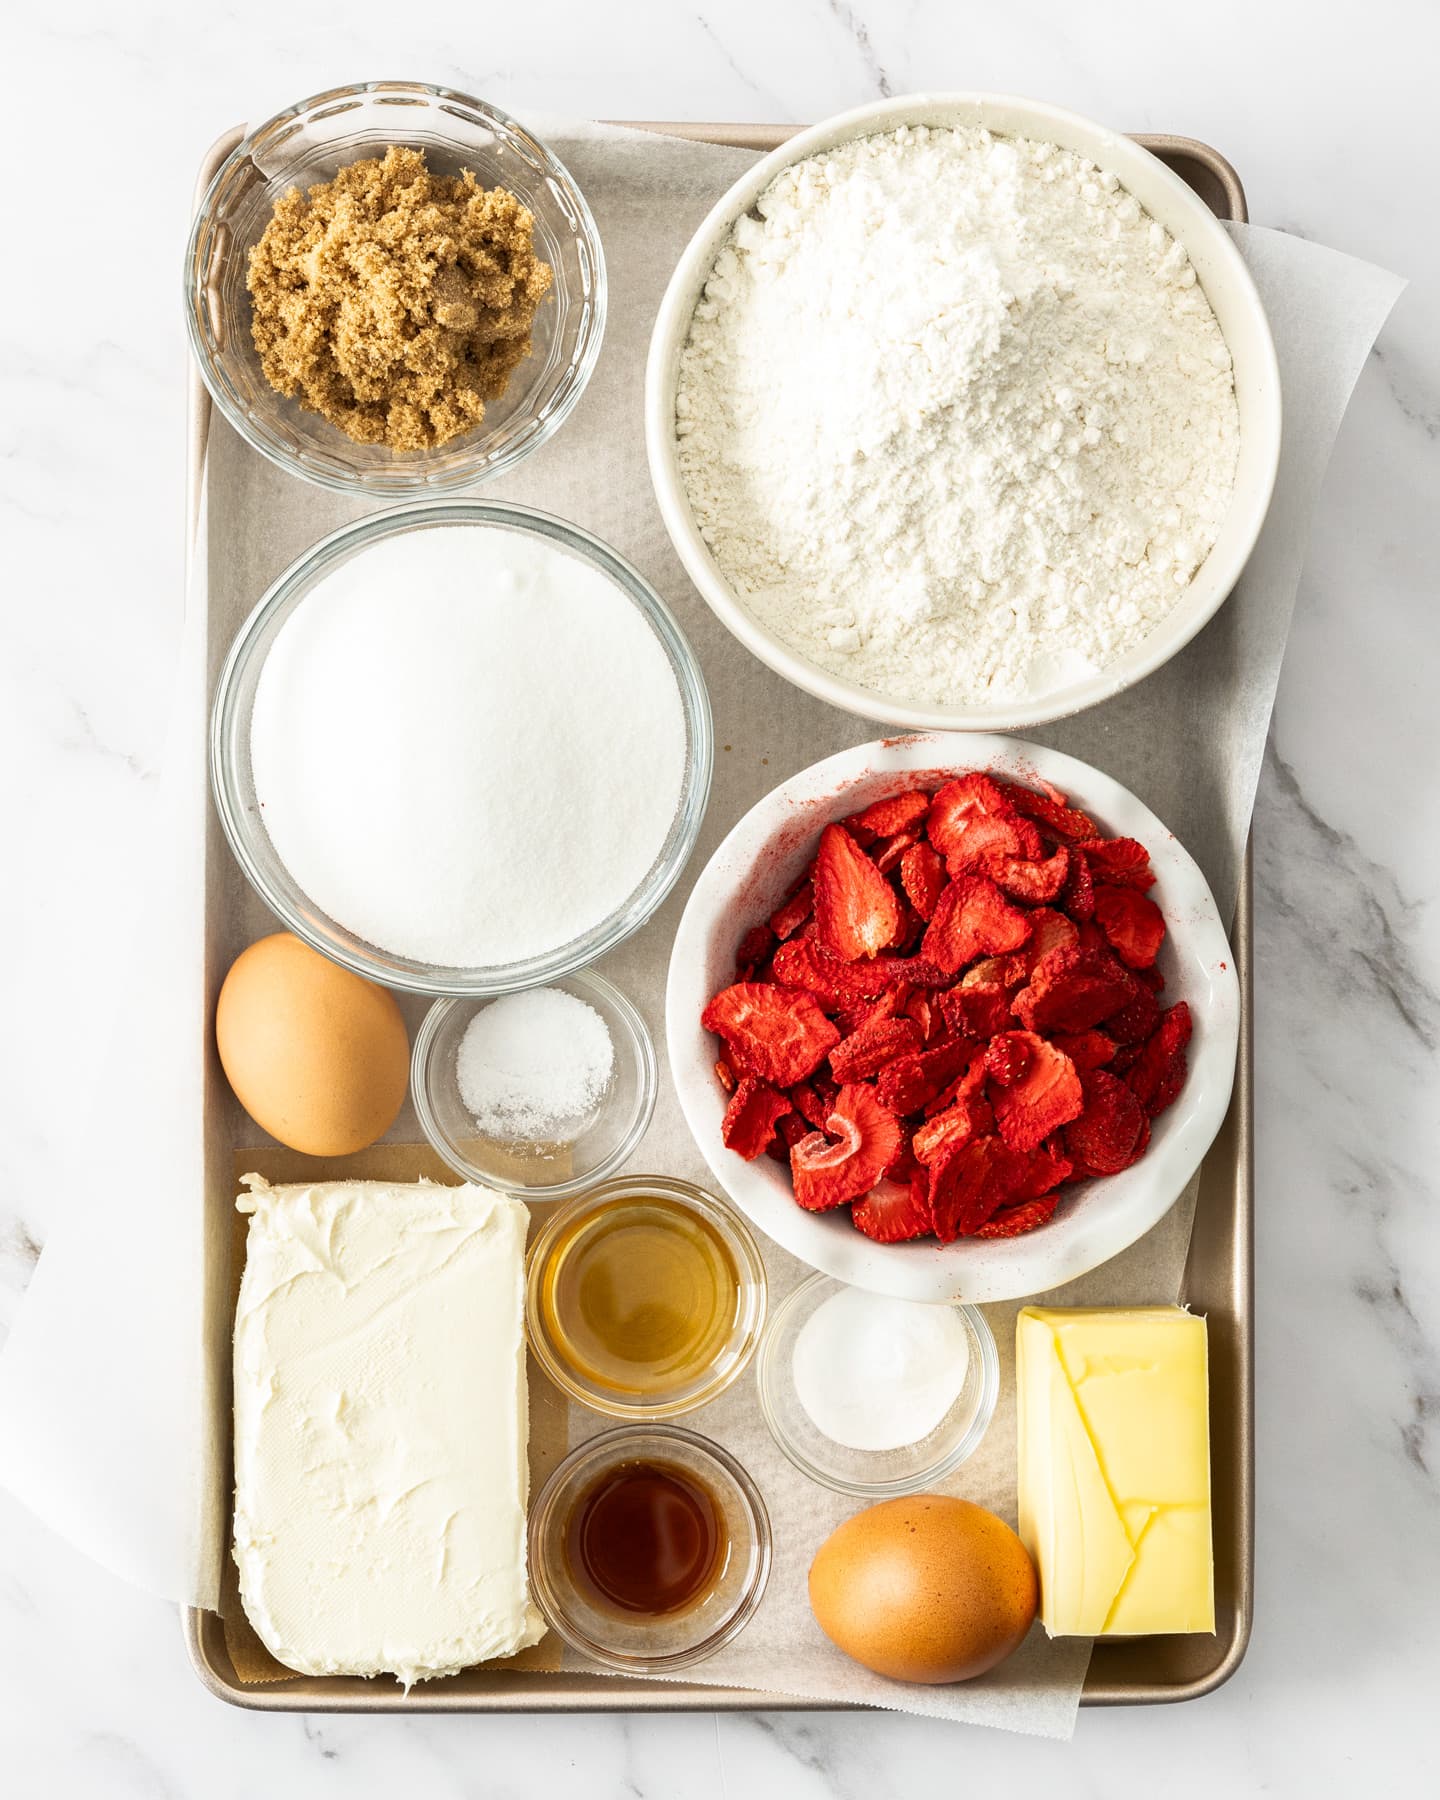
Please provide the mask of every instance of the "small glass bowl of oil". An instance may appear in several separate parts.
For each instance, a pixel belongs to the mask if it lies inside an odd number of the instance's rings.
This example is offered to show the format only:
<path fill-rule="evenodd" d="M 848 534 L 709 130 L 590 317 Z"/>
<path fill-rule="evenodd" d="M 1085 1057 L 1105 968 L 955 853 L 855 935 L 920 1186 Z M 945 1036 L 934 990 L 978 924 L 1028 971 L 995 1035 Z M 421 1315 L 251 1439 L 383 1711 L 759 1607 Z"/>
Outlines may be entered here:
<path fill-rule="evenodd" d="M 666 1176 L 616 1176 L 556 1209 L 535 1238 L 528 1256 L 527 1319 L 531 1348 L 547 1376 L 573 1398 L 610 1417 L 672 1418 L 712 1400 L 737 1378 L 755 1352 L 764 1326 L 767 1292 L 764 1264 L 750 1228 L 726 1204 L 689 1183 Z"/>
<path fill-rule="evenodd" d="M 619 1672 L 668 1673 L 704 1659 L 732 1640 L 758 1609 L 773 1561 L 770 1523 L 762 1498 L 748 1474 L 721 1446 L 676 1426 L 631 1427 L 606 1432 L 576 1448 L 552 1474 L 530 1510 L 528 1558 L 533 1596 L 552 1628 L 574 1648 Z"/>

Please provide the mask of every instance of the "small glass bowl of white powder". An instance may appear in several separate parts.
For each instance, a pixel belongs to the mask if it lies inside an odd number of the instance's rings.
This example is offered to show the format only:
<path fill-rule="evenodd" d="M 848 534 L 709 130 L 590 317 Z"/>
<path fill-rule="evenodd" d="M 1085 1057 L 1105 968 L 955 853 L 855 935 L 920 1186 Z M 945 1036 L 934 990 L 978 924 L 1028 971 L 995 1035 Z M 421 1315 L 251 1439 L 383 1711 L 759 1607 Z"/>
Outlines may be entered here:
<path fill-rule="evenodd" d="M 974 1453 L 989 1426 L 999 1398 L 999 1358 L 994 1336 L 983 1314 L 974 1305 L 928 1303 L 869 1293 L 819 1272 L 800 1283 L 773 1313 L 757 1358 L 757 1383 L 762 1415 L 782 1451 L 808 1478 L 839 1492 L 872 1500 L 923 1491 L 950 1475 Z"/>
<path fill-rule="evenodd" d="M 416 1035 L 412 1058 L 412 1096 L 424 1134 L 447 1164 L 467 1180 L 517 1194 L 558 1198 L 584 1189 L 622 1166 L 649 1125 L 656 1098 L 657 1068 L 653 1043 L 642 1016 L 624 995 L 603 977 L 584 971 L 546 985 L 492 998 L 441 1000 L 432 1005 Z"/>

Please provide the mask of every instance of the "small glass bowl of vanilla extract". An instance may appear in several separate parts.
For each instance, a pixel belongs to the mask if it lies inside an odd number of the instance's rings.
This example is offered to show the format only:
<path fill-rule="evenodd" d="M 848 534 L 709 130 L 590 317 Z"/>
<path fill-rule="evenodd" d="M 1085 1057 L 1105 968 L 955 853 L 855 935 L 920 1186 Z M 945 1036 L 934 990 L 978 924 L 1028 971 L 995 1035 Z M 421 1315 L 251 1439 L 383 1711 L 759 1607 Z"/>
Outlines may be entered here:
<path fill-rule="evenodd" d="M 772 1558 L 771 1530 L 763 1500 L 744 1468 L 720 1446 L 677 1426 L 614 1429 L 582 1444 L 553 1472 L 530 1511 L 528 1557 L 533 1596 L 552 1628 L 574 1648 L 617 1671 L 637 1673 L 671 1672 L 710 1656 L 739 1633 L 757 1609 L 768 1581 Z"/>
<path fill-rule="evenodd" d="M 736 1379 L 755 1353 L 765 1322 L 767 1291 L 764 1264 L 751 1230 L 729 1206 L 689 1183 L 663 1176 L 625 1176 L 612 1179 L 557 1207 L 530 1246 L 527 1274 L 527 1321 L 531 1348 L 544 1373 L 571 1397 L 609 1417 L 659 1419 L 675 1417 L 714 1399 Z"/>

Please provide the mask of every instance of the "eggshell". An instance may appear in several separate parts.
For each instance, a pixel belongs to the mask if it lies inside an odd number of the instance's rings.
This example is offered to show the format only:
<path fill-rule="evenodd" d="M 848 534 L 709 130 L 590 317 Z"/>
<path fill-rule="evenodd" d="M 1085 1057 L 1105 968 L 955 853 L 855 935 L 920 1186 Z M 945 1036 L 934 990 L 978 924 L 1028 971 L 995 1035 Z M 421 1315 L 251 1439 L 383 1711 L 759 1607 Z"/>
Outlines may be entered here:
<path fill-rule="evenodd" d="M 383 1135 L 396 1118 L 408 1089 L 409 1049 L 406 1029 L 396 1001 L 388 991 L 332 963 L 290 933 L 278 933 L 256 941 L 237 958 L 226 977 L 217 1002 L 215 1034 L 222 1067 L 240 1103 L 259 1126 L 288 1147 L 317 1156 L 342 1156 L 367 1146 Z"/>
<path fill-rule="evenodd" d="M 876 1673 L 901 1681 L 931 1684 L 955 1682 L 983 1674 L 1013 1652 L 1028 1633 L 1039 1601 L 1035 1566 L 1015 1532 L 990 1511 L 959 1498 L 924 1494 L 880 1502 L 844 1521 L 819 1548 L 809 1573 L 810 1604 L 819 1628 L 846 1654 Z"/>

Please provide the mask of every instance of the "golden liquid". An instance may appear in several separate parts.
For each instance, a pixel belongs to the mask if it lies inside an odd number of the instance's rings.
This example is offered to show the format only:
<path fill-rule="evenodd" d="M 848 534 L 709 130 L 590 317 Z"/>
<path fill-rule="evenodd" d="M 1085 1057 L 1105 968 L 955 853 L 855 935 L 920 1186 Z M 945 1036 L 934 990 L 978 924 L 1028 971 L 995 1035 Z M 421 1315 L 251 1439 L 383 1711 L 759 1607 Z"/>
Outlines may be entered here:
<path fill-rule="evenodd" d="M 579 1375 L 612 1392 L 643 1396 L 668 1392 L 697 1378 L 712 1366 L 733 1332 L 741 1279 L 732 1255 L 709 1221 L 659 1196 L 617 1197 L 576 1221 L 555 1243 L 541 1282 L 540 1306 L 545 1328 L 563 1357 Z"/>

